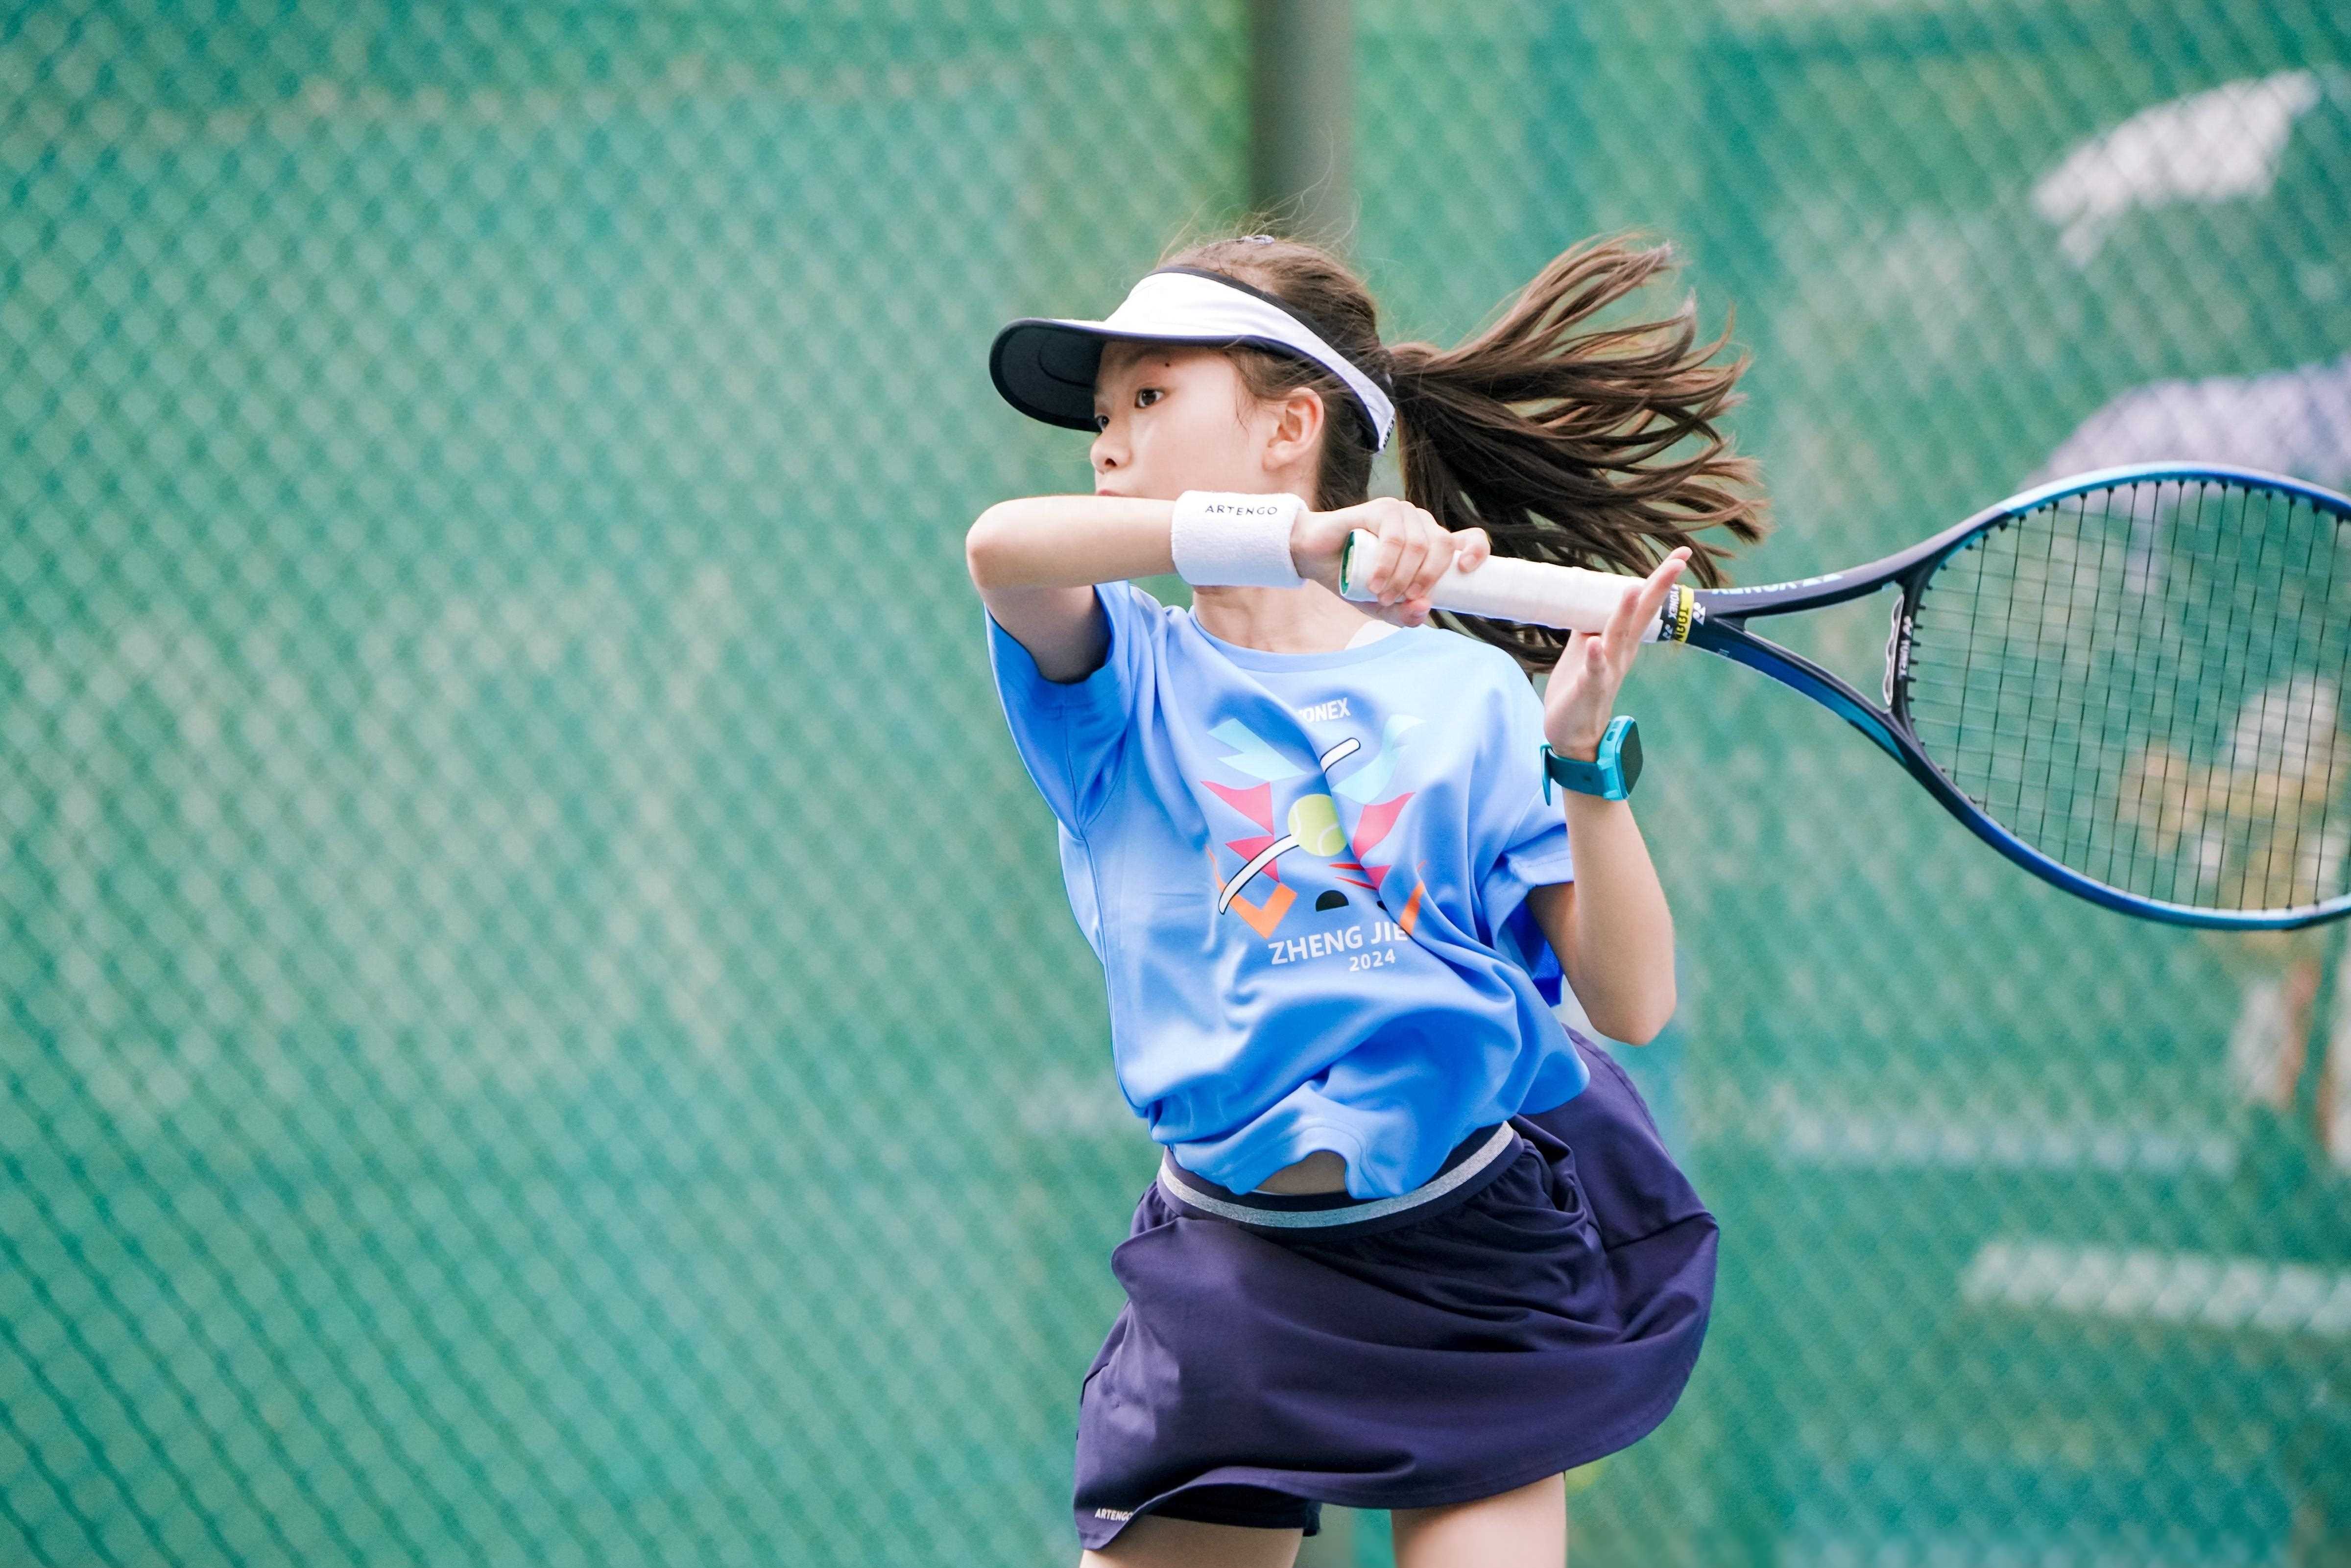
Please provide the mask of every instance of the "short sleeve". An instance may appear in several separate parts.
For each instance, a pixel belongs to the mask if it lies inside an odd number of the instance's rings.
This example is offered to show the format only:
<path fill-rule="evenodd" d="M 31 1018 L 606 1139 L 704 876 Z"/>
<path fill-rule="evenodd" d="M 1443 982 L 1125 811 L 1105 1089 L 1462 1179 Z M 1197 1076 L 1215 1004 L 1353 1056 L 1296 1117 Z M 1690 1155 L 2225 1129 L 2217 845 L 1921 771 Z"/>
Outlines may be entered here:
<path fill-rule="evenodd" d="M 1513 677 L 1504 698 L 1506 712 L 1499 746 L 1488 753 L 1492 785 L 1479 784 L 1485 806 L 1495 813 L 1499 830 L 1488 842 L 1495 845 L 1491 861 L 1482 869 L 1479 889 L 1479 910 L 1496 948 L 1522 965 L 1547 1002 L 1557 1006 L 1562 976 L 1558 960 L 1525 899 L 1531 887 L 1573 882 L 1574 872 L 1563 807 L 1555 791 L 1545 800 L 1540 752 L 1543 740 L 1541 700 L 1523 678 Z"/>
<path fill-rule="evenodd" d="M 1096 601 L 1108 622 L 1108 644 L 1102 665 L 1080 681 L 1056 682 L 1042 675 L 1029 652 L 984 610 L 992 674 L 1013 740 L 1024 766 L 1059 821 L 1080 835 L 1110 797 L 1120 772 L 1138 693 L 1148 685 L 1155 646 L 1153 632 L 1159 604 L 1130 582 L 1095 584 Z"/>

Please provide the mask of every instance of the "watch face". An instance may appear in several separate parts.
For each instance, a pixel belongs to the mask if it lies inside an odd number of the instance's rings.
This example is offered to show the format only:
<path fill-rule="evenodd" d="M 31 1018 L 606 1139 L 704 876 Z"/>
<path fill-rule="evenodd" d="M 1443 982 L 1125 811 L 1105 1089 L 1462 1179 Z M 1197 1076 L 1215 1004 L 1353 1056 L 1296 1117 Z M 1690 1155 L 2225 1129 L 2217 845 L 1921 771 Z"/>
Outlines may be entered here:
<path fill-rule="evenodd" d="M 1624 735 L 1618 752 L 1618 762 L 1623 788 L 1629 791 L 1637 780 L 1642 766 L 1642 752 L 1636 727 L 1628 727 Z"/>

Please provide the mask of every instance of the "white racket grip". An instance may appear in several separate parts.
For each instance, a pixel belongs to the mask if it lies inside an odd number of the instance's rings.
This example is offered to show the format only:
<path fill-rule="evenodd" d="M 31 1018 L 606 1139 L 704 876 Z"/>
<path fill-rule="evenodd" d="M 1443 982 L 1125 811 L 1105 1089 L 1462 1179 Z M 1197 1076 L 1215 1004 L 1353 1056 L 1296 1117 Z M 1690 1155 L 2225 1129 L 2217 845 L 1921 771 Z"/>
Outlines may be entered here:
<path fill-rule="evenodd" d="M 1592 632 L 1601 632 L 1626 594 L 1638 590 L 1640 580 L 1620 575 L 1490 555 L 1474 572 L 1449 567 L 1430 591 L 1429 600 L 1436 607 L 1460 613 Z M 1362 586 L 1359 562 L 1369 561 L 1378 536 L 1361 529 L 1352 531 L 1341 565 L 1341 593 L 1351 600 L 1370 601 L 1375 595 Z M 1641 642 L 1656 641 L 1663 624 L 1662 615 L 1643 630 Z"/>

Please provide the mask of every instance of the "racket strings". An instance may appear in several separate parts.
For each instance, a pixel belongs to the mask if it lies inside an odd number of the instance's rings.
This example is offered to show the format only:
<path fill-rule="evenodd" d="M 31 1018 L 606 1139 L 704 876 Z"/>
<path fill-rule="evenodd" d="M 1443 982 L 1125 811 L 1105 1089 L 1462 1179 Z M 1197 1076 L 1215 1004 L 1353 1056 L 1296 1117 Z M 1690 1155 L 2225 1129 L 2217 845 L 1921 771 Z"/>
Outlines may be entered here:
<path fill-rule="evenodd" d="M 1994 526 L 1946 559 L 1924 585 L 1914 615 L 1905 711 L 1924 749 L 1972 802 L 2017 838 L 2080 874 L 2141 896 L 2210 909 L 2278 911 L 2309 908 L 2351 891 L 2351 519 L 2295 492 L 2237 482 L 2143 480 L 2066 497 Z"/>

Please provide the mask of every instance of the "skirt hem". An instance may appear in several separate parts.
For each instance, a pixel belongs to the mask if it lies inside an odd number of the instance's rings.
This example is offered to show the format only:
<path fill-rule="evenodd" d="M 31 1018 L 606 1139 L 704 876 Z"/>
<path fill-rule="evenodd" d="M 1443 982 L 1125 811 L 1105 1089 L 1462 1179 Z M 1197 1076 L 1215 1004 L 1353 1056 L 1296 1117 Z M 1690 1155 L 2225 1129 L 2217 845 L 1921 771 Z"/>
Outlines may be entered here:
<path fill-rule="evenodd" d="M 1503 1472 L 1501 1479 L 1397 1493 L 1392 1489 L 1363 1489 L 1321 1482 L 1300 1482 L 1291 1472 L 1241 1466 L 1220 1466 L 1159 1494 L 1132 1511 L 1127 1520 L 1108 1521 L 1087 1515 L 1077 1516 L 1077 1532 L 1083 1549 L 1098 1550 L 1113 1541 L 1132 1520 L 1155 1511 L 1160 1505 L 1195 1489 L 1214 1486 L 1252 1486 L 1326 1505 L 1365 1510 L 1436 1507 L 1471 1501 L 1506 1492 L 1624 1450 L 1653 1432 L 1677 1404 L 1687 1379 L 1625 1423 L 1624 1434 L 1568 1448 L 1564 1458 L 1547 1458 L 1536 1466 Z"/>

